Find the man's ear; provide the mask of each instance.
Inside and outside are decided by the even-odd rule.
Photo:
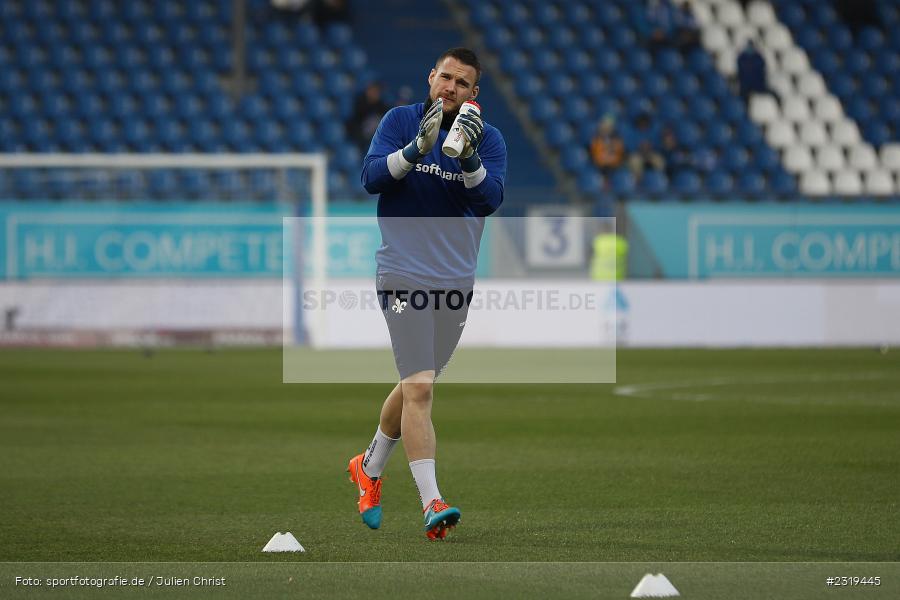
[[[479,85],[478,87],[477,85],[473,87],[471,99],[474,100],[477,96],[480,90]]]
[[[432,68],[434,69],[431,69],[430,73],[427,79],[429,86],[430,87],[436,74],[436,69]]]

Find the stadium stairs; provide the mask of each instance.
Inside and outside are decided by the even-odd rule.
[[[357,42],[365,51],[371,64],[377,68],[377,76],[392,93],[405,87],[412,90],[414,102],[422,101],[427,91],[426,78],[435,58],[448,48],[471,44],[465,32],[451,16],[454,11],[454,3],[425,3],[414,0],[386,0],[378,3],[358,1],[354,3],[354,35]],[[515,111],[508,95],[501,93],[501,83],[489,60],[484,63],[484,72],[480,85],[479,100],[484,108],[485,119],[502,131],[508,150],[508,163],[504,214],[512,214],[524,204],[559,198],[556,182],[547,167],[540,160],[541,154],[515,117]]]

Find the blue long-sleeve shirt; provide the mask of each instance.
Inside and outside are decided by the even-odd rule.
[[[415,138],[424,112],[424,103],[393,108],[384,116],[376,131],[364,160],[361,181],[368,193],[379,194],[377,213],[383,243],[375,255],[379,271],[401,274],[418,282],[439,286],[466,286],[473,281],[485,217],[493,213],[502,203],[507,160],[506,145],[500,132],[488,123],[484,123],[484,136],[478,150],[486,175],[476,186],[466,187],[459,161],[444,155],[440,149],[449,132],[441,129],[433,149],[402,178],[395,179],[388,167],[388,156],[403,148]]]

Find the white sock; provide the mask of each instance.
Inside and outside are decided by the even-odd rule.
[[[434,459],[423,459],[409,463],[420,497],[424,510],[430,504],[433,499],[441,497],[436,480]]]
[[[372,441],[365,452],[362,463],[362,467],[365,474],[371,478],[377,478],[381,476],[391,453],[399,438],[395,439],[387,436],[381,431],[379,426]]]

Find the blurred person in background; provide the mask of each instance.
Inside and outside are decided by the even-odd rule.
[[[672,128],[666,127],[662,132],[661,152],[664,159],[666,174],[671,181],[679,171],[695,169],[695,160],[693,154],[686,148],[680,144]]]
[[[391,108],[379,124],[363,162],[362,183],[369,193],[379,195],[377,213],[383,242],[376,254],[376,289],[391,340],[399,381],[384,401],[375,435],[367,449],[349,460],[348,471],[358,490],[358,509],[364,523],[373,530],[381,527],[381,475],[393,448],[401,437],[423,508],[425,534],[430,539],[444,539],[450,529],[459,522],[461,511],[445,502],[436,481],[436,438],[431,416],[434,382],[449,362],[465,326],[473,290],[479,248],[486,217],[495,212],[503,200],[507,160],[506,145],[500,131],[483,121],[480,112],[460,111],[466,102],[476,100],[482,70],[476,54],[467,48],[451,48],[438,57],[428,75],[428,94],[424,102]],[[455,121],[463,142],[461,153],[452,158],[441,151]]]
[[[636,180],[640,180],[645,170],[650,169],[661,171],[665,170],[665,159],[657,148],[659,141],[659,131],[652,118],[652,114],[647,107],[642,107],[635,121],[635,125],[625,136],[625,145],[629,152],[628,159],[628,166]]]
[[[634,2],[629,4],[632,24],[649,48],[655,50],[670,44],[675,30],[676,10],[668,0],[648,0],[645,4],[641,2]]]
[[[382,118],[389,108],[382,95],[382,86],[377,82],[371,82],[365,88],[355,99],[353,111],[346,124],[348,132],[363,154],[367,151],[372,138]]]
[[[881,22],[875,0],[836,0],[835,5],[836,10],[847,25],[856,33],[865,27],[869,26],[876,27],[881,27]]]
[[[303,14],[305,10],[311,9],[314,0],[271,0],[272,7],[278,10],[299,14]]]
[[[700,45],[700,33],[699,26],[689,5],[687,2],[683,2],[675,11],[674,16],[674,37],[676,45],[683,51],[688,51]]]
[[[319,28],[324,28],[333,23],[345,23],[349,24],[351,20],[351,15],[350,8],[346,0],[316,0],[313,5],[312,16],[313,20]]]
[[[740,97],[747,103],[752,94],[770,94],[778,98],[768,85],[766,60],[759,50],[756,44],[752,39],[748,39],[743,49],[737,58],[737,73]]]
[[[600,120],[596,134],[592,140],[589,149],[591,158],[594,164],[605,177],[623,165],[625,156],[624,140],[615,130],[615,117],[611,114],[607,114]]]

